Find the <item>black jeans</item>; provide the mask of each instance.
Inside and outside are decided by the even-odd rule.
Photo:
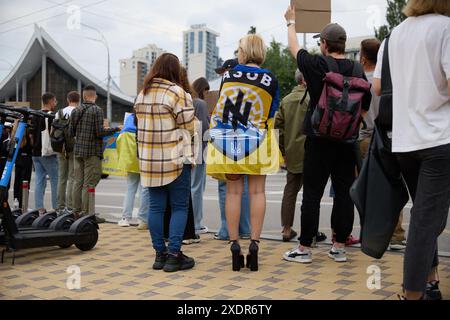
[[[413,203],[411,211],[411,217],[404,260],[404,288],[409,291],[424,292],[428,275],[432,269],[438,265],[437,246],[437,239],[445,228],[447,221],[450,204],[450,144],[441,146],[407,153],[397,153],[403,176],[408,187]]]
[[[14,193],[14,199],[17,198],[19,202],[20,208],[23,208],[22,203],[22,187],[23,181],[28,181],[28,189],[30,188],[33,162],[31,156],[25,155],[27,156],[18,155],[15,165]]]
[[[354,206],[349,194],[349,190],[355,179],[355,169],[356,165],[355,148],[353,144],[347,144],[330,141],[322,139],[307,137],[305,144],[303,195],[303,200],[301,210],[301,229],[300,244],[304,246],[310,247],[314,237],[318,231],[320,208],[320,202],[330,175],[335,192],[335,197],[333,207],[333,227],[336,234],[336,241],[340,243],[345,243],[353,228],[354,216]]]

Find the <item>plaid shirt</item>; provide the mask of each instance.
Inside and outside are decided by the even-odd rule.
[[[69,132],[75,137],[74,152],[74,156],[86,158],[93,156],[97,156],[103,159],[103,137],[114,134],[117,130],[115,129],[104,129],[103,124],[104,118],[102,109],[97,105],[90,103],[83,103],[72,112],[70,120]]]
[[[137,122],[137,128],[138,150],[141,174],[141,183],[143,187],[155,187],[167,185],[175,180],[181,174],[186,158],[192,158],[191,138],[194,132],[194,109],[191,96],[180,87],[169,81],[157,78],[152,83],[145,96],[142,91],[136,99],[135,107]]]

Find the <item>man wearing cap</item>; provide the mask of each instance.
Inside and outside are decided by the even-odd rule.
[[[238,63],[237,59],[229,59],[225,61],[222,66],[215,69],[215,72],[220,75],[222,75],[227,71],[231,70],[238,65]]]
[[[354,145],[328,140],[315,136],[312,129],[311,116],[320,98],[323,88],[323,80],[326,73],[330,72],[324,56],[332,57],[336,63],[340,74],[349,77],[353,76],[354,62],[345,58],[345,46],[347,38],[345,30],[339,25],[335,23],[329,24],[315,38],[319,39],[318,43],[323,56],[309,54],[306,50],[301,48],[298,41],[295,27],[296,17],[294,6],[289,6],[285,14],[288,30],[288,43],[290,52],[297,60],[298,68],[304,74],[310,96],[310,101],[303,126],[304,132],[307,137],[305,142],[303,199],[301,210],[301,233],[299,246],[287,252],[283,256],[285,260],[303,263],[312,263],[311,247],[319,225],[320,202],[330,175],[336,195],[333,205],[333,227],[336,234],[336,241],[328,255],[336,262],[346,262],[345,242],[352,231],[354,219],[354,206],[349,194],[349,190],[355,179],[356,158]],[[369,109],[372,94],[368,93],[364,97],[362,103],[363,113]],[[362,72],[361,77],[367,80]]]

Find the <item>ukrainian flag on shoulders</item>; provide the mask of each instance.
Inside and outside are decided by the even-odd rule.
[[[219,100],[212,114],[210,129],[210,140],[208,144],[208,152],[206,160],[207,166],[207,174],[218,179],[224,179],[225,174],[267,175],[278,172],[282,158],[279,148],[278,137],[274,128],[274,116],[279,106],[279,89],[278,82],[275,76],[267,70],[248,66],[238,65],[232,70],[224,74]]]

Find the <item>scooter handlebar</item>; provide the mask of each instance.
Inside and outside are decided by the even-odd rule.
[[[4,109],[0,107],[0,117],[6,121],[13,121],[16,119],[20,119],[22,116],[22,114],[12,111],[9,110],[11,109]]]
[[[29,115],[40,117],[52,119],[56,116],[55,115],[50,113],[47,113],[41,110],[37,110],[27,107],[14,107],[2,104],[0,104],[0,109],[6,110],[19,113],[25,116],[31,116]]]

